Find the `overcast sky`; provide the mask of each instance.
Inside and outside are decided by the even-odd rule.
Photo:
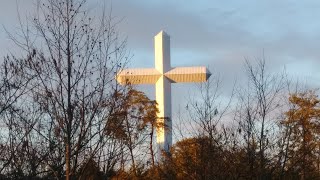
[[[260,58],[264,55],[270,71],[280,71],[285,67],[288,73],[295,78],[299,77],[303,81],[307,81],[313,87],[320,87],[320,49],[320,0],[312,0],[297,1],[291,0],[227,0],[223,1],[213,0],[112,0],[89,0],[91,10],[98,12],[102,4],[112,5],[113,15],[122,20],[119,26],[119,30],[122,35],[128,37],[128,48],[134,55],[130,67],[154,67],[153,36],[163,29],[171,36],[171,66],[184,66],[205,65],[213,72],[220,74],[226,87],[229,87],[235,78],[239,79],[243,78],[243,62],[245,58],[251,59]],[[0,0],[0,24],[12,31],[17,24],[17,10],[16,1],[22,15],[32,14],[33,0]],[[185,98],[194,86],[190,85],[181,85],[175,84],[172,89],[173,107],[175,113],[179,106],[183,106],[187,103]],[[0,29],[0,56],[3,57],[11,47],[3,28]],[[147,92],[154,99],[154,87],[140,87]]]

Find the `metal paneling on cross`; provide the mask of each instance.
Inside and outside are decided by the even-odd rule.
[[[127,83],[134,84],[156,84],[156,102],[158,103],[158,107],[159,111],[157,115],[157,122],[165,125],[158,128],[157,131],[157,142],[159,149],[164,151],[169,152],[172,142],[171,100],[171,83],[196,82],[205,82],[209,78],[211,74],[207,68],[203,66],[199,67],[176,67],[172,68],[170,65],[170,38],[168,34],[162,31],[155,36],[155,68],[124,69],[118,73],[116,78],[119,83],[123,85]]]

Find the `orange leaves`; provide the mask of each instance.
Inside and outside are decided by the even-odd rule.
[[[291,106],[290,110],[285,113],[286,119],[281,122],[286,125],[286,126],[292,134],[287,138],[291,138],[289,140],[288,146],[290,146],[289,157],[293,157],[287,161],[290,166],[298,166],[296,162],[299,162],[299,166],[301,165],[302,172],[304,173],[308,172],[307,167],[311,165],[317,153],[316,150],[317,142],[319,142],[320,128],[320,122],[319,124],[320,116],[320,106],[318,97],[313,90],[308,92],[292,94],[290,95],[289,100]]]
[[[106,127],[106,135],[112,135],[116,138],[122,138],[126,139],[132,132],[137,132],[142,131],[149,125],[154,125],[155,126],[157,109],[156,106],[156,102],[149,99],[144,93],[131,88],[129,88],[128,91],[121,93],[118,92],[114,94],[118,100],[118,104],[116,109],[111,115],[108,120]]]
[[[156,106],[156,102],[149,99],[143,92],[132,89],[130,89],[128,93],[128,100],[126,104],[127,107],[131,116],[132,117],[136,118],[142,121],[143,125],[145,125],[149,123],[154,124],[156,120],[156,114],[158,110],[157,110]]]
[[[296,104],[297,105],[302,108],[311,108],[317,106],[317,105],[319,102],[319,100],[317,94],[316,96],[314,91],[307,91],[309,92],[299,93],[291,94],[289,98],[290,103]]]

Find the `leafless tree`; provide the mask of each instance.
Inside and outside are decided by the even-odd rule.
[[[22,79],[17,77],[23,73],[22,68],[18,63],[11,60],[15,57],[11,56],[6,56],[4,60],[1,65],[0,74],[0,118],[1,116],[0,125],[1,130],[0,139],[0,156],[2,157],[0,163],[0,174],[8,167],[15,157],[13,146],[15,144],[23,144],[23,140],[19,139],[12,131],[17,125],[13,120],[12,112],[16,112],[18,109],[18,105],[22,96],[27,92],[27,86],[33,77],[24,78]]]
[[[185,109],[188,115],[180,118],[179,125],[184,127],[179,129],[183,139],[173,146],[172,150],[173,158],[173,167],[176,171],[178,178],[181,171],[188,174],[189,173],[196,173],[194,174],[189,174],[190,179],[213,179],[218,178],[217,174],[227,174],[228,170],[224,166],[227,164],[218,164],[214,163],[216,160],[229,159],[229,154],[224,152],[231,146],[234,133],[231,133],[231,129],[226,124],[231,124],[230,116],[232,102],[234,94],[234,87],[229,94],[223,93],[221,85],[222,83],[221,79],[218,73],[214,73],[207,82],[198,84],[198,91],[191,95]],[[187,130],[190,134],[191,138],[186,138],[185,136]],[[185,170],[183,166],[187,166],[189,170]],[[209,160],[208,156],[212,156]]]
[[[243,138],[245,144],[247,156],[248,170],[252,177],[258,176],[263,179],[267,177],[268,173],[267,174],[269,156],[275,144],[274,138],[276,130],[275,130],[278,113],[277,110],[281,105],[281,97],[284,87],[284,74],[272,74],[267,71],[266,62],[264,58],[258,59],[253,63],[248,60],[246,60],[245,66],[248,79],[246,86],[241,86],[238,91],[239,103],[237,108],[235,117],[239,124],[239,128],[238,129]]]
[[[115,95],[120,89],[116,84],[114,78],[118,70],[123,67],[128,59],[128,54],[125,48],[126,40],[120,38],[116,28],[118,22],[104,10],[99,18],[94,18],[85,8],[87,0],[40,0],[37,5],[37,12],[35,17],[25,23],[21,23],[19,36],[10,33],[11,38],[27,57],[23,58],[15,58],[9,64],[15,61],[14,68],[22,72],[15,77],[22,79],[32,79],[26,84],[27,92],[22,103],[20,102],[19,121],[23,118],[25,122],[31,129],[28,135],[35,137],[28,142],[35,142],[36,137],[41,139],[41,146],[47,148],[46,158],[42,165],[57,178],[64,176],[69,179],[79,173],[79,166],[90,159],[99,160],[98,156],[103,148],[114,141],[111,137],[106,135],[105,131],[115,107]],[[30,111],[30,105],[37,110],[39,118],[35,119],[25,118]],[[65,171],[65,175],[59,174],[61,170]],[[107,155],[111,157],[112,153]]]
[[[194,94],[190,95],[189,101],[185,107],[188,115],[187,117],[182,117],[180,124],[188,125],[184,128],[189,128],[193,136],[198,136],[202,137],[205,136],[215,140],[218,136],[218,132],[223,126],[224,122],[220,122],[230,111],[232,101],[234,94],[234,87],[231,91],[230,97],[226,100],[222,98],[229,96],[226,94],[222,94],[221,79],[218,73],[214,73],[207,82],[198,84],[198,89],[199,95]]]

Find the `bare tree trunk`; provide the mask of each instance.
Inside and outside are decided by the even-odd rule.
[[[154,125],[152,122],[151,126],[150,139],[149,147],[151,156],[152,166],[154,169],[155,165],[154,153],[153,148],[153,143],[154,129]]]
[[[66,172],[65,177],[66,175],[66,180],[69,180],[70,178],[70,147],[69,143],[66,143],[66,150],[65,154],[66,158],[65,156],[66,162]]]
[[[71,95],[71,73],[72,68],[71,55],[71,49],[70,49],[72,45],[70,39],[70,25],[71,27],[70,20],[71,16],[70,18],[69,12],[73,5],[73,2],[69,0],[66,1],[67,5],[67,52],[66,51],[67,59],[67,85],[67,120],[67,130],[66,135],[67,133],[66,148],[66,180],[70,180],[71,170],[71,156],[70,158],[71,152],[71,135],[72,115]]]
[[[134,171],[134,175],[135,179],[137,176],[136,167],[133,151],[133,143],[131,138],[132,138],[130,127],[127,117],[126,119],[126,124],[128,136],[128,147],[131,159],[133,171],[132,169],[133,173]]]

